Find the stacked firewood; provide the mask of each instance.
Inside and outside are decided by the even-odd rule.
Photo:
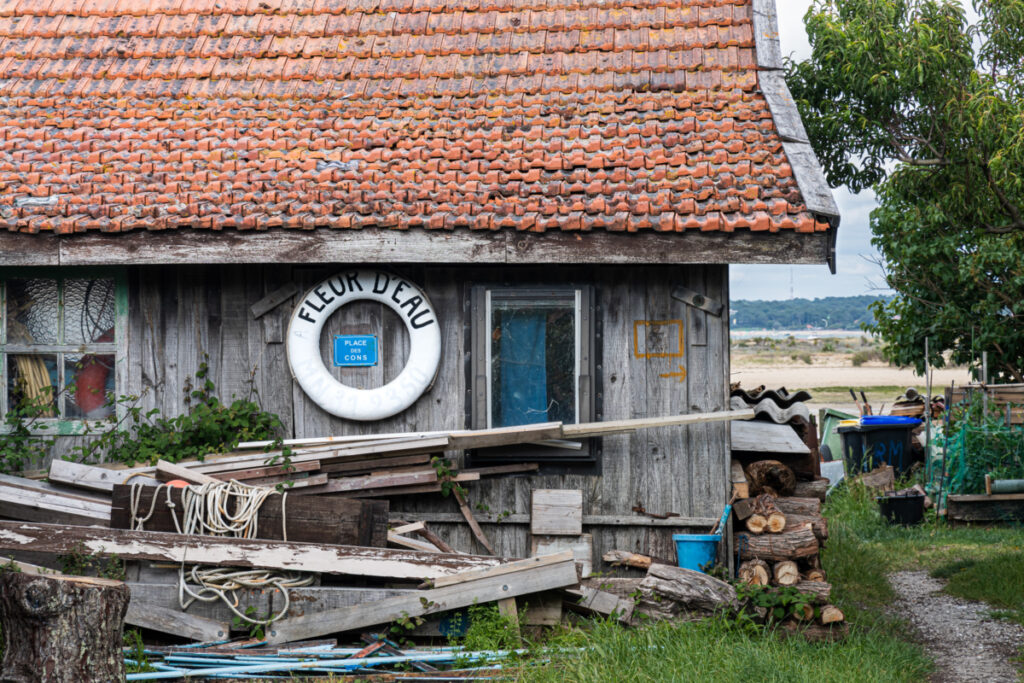
[[[828,537],[827,521],[821,514],[821,505],[827,490],[827,480],[819,479],[801,482],[790,468],[776,460],[759,460],[744,467],[734,460],[732,469],[733,492],[737,499],[733,507],[737,549],[741,562],[738,568],[738,578],[747,585],[793,587],[808,597],[810,605],[795,617],[809,637],[836,637],[837,633],[845,631],[844,616],[831,602],[831,588],[820,562],[820,552]]]

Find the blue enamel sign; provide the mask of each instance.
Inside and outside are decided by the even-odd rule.
[[[336,367],[364,367],[378,365],[378,348],[376,335],[336,335],[334,339],[333,354],[333,362]]]

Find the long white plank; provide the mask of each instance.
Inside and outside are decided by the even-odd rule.
[[[431,553],[353,546],[238,539],[87,527],[0,521],[0,549],[33,551],[57,554],[67,553],[79,543],[90,553],[103,556],[116,554],[121,558],[274,569],[419,580],[503,564],[509,560],[488,556]]]

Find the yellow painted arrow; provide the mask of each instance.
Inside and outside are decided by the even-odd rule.
[[[678,377],[680,382],[684,382],[687,374],[685,368],[679,364],[679,371],[661,374],[659,376],[663,378],[667,378]]]

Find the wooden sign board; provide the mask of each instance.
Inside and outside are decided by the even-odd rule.
[[[582,490],[537,489],[532,492],[531,534],[539,535],[579,536],[582,532],[583,503]]]

